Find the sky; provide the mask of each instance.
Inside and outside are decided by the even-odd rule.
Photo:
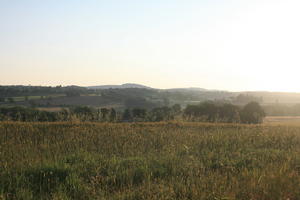
[[[271,91],[300,92],[300,1],[295,0],[152,0],[37,0],[0,0],[0,85],[78,85],[85,86],[130,83],[137,83],[156,88],[196,87],[234,91],[248,91],[252,90]]]

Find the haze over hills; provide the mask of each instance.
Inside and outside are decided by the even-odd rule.
[[[124,83],[126,84],[118,85],[106,85],[90,86],[86,87],[89,89],[117,89],[132,88],[137,88],[152,89],[151,87],[145,86],[140,84],[130,83]]]
[[[75,85],[69,86],[57,86],[53,87],[47,86],[24,86],[20,85],[14,86],[0,86],[0,106],[10,106],[14,105],[52,108],[77,106],[106,107],[113,107],[120,110],[127,108],[142,107],[150,109],[162,106],[170,106],[175,104],[179,104],[183,107],[193,104],[198,104],[204,101],[213,101],[227,103],[231,103],[237,105],[242,106],[251,101],[256,101],[265,106],[274,106],[277,110],[281,109],[280,114],[290,108],[284,107],[280,107],[279,105],[287,106],[300,105],[300,93],[253,91],[229,92],[231,91],[212,90],[201,88],[192,87],[188,88],[180,88],[158,89],[139,84],[130,83],[118,85],[104,85],[84,87]]]
[[[85,88],[92,89],[118,89],[131,88],[135,88],[152,89],[158,89],[163,90],[159,88],[154,88],[140,84],[132,83],[124,83],[126,84],[116,85],[102,85],[92,86],[88,86]],[[188,87],[186,88],[172,88],[164,89],[164,90],[177,92],[180,91],[186,90],[195,91],[222,91],[220,90],[211,90],[203,88],[195,87]]]

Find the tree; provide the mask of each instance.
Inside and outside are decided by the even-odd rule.
[[[93,109],[87,106],[78,106],[74,108],[73,108],[72,112],[81,120],[86,121],[93,120]]]
[[[70,114],[67,109],[63,108],[62,110],[57,113],[58,122],[59,121],[66,121],[70,120]]]
[[[117,117],[117,114],[114,108],[111,108],[110,112],[109,121],[111,122],[115,122]]]
[[[184,116],[189,120],[203,121],[216,122],[218,118],[219,112],[219,107],[214,103],[210,101],[206,101],[198,105],[188,105],[184,111]]]
[[[200,115],[199,114],[199,106],[197,105],[187,105],[187,106],[184,110],[184,111],[183,115],[185,119],[189,121],[193,121],[197,119]]]
[[[263,122],[263,118],[266,116],[265,112],[261,106],[256,102],[251,102],[247,104],[246,104],[243,109],[242,109],[240,114],[241,118],[241,122],[243,123],[252,124],[258,124]]]
[[[102,108],[100,109],[101,113],[101,117],[102,121],[107,121],[108,116],[109,112],[109,109],[105,108]]]
[[[171,108],[165,106],[163,107],[154,108],[151,112],[150,115],[151,121],[156,121],[154,122],[163,121],[173,120],[174,118],[174,117],[171,112]]]
[[[182,113],[181,110],[182,112],[181,105],[180,104],[176,104],[171,107],[172,113],[174,119],[180,119],[181,113]]]
[[[200,112],[206,117],[207,121],[212,122],[216,122],[216,121],[218,118],[219,111],[217,106],[215,105],[216,104],[210,101],[207,101],[200,104]]]
[[[171,107],[172,111],[175,115],[177,115],[181,113],[181,105],[180,104],[176,104]]]
[[[122,120],[126,122],[128,122],[132,121],[132,114],[130,109],[126,109],[123,114],[122,116]]]
[[[240,121],[240,112],[239,107],[236,106],[228,103],[221,106],[220,105],[219,112],[219,120],[222,122],[235,123],[239,123]]]
[[[78,106],[74,108],[73,111],[75,114],[88,114],[92,113],[92,109],[90,107],[86,106]]]
[[[132,111],[132,116],[135,121],[144,121],[146,117],[147,113],[146,109],[138,108],[134,108]]]

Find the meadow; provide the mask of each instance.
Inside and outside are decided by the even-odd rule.
[[[0,200],[17,199],[52,199],[61,200],[74,199],[78,200],[95,199],[122,199],[126,200],[155,199],[202,199],[213,200],[248,199],[259,200],[287,200],[300,199],[300,126],[294,125],[275,124],[255,125],[162,122],[161,123],[40,123],[0,122]]]

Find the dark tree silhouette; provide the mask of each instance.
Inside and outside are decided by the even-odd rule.
[[[132,116],[135,121],[143,121],[145,120],[147,115],[147,111],[146,109],[138,108],[134,108],[132,111]]]
[[[255,124],[262,123],[263,121],[263,119],[266,115],[263,109],[259,104],[260,103],[255,102],[251,102],[244,106],[244,107],[241,111],[240,116],[241,114],[241,122],[244,123],[251,124]]]
[[[101,117],[102,121],[107,121],[108,116],[109,112],[109,109],[105,108],[102,108],[100,109],[101,113]]]
[[[130,109],[126,109],[123,113],[122,118],[123,121],[127,122],[132,121],[132,114]]]
[[[115,122],[117,118],[117,114],[115,109],[113,108],[111,108],[110,111],[109,121],[111,122]]]

